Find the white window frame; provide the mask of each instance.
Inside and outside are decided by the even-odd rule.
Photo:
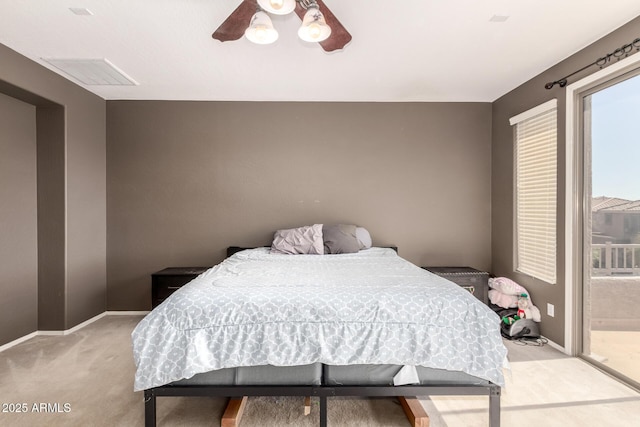
[[[557,157],[557,123],[558,119],[557,100],[553,99],[511,118],[510,123],[514,127],[514,195],[515,199],[514,226],[514,263],[516,271],[554,285],[557,279],[557,182],[558,178]]]

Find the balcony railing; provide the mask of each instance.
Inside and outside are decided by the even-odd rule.
[[[640,244],[613,244],[609,242],[605,244],[592,244],[592,276],[598,276],[625,275],[640,275]]]

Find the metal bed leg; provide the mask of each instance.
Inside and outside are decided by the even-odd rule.
[[[144,393],[145,415],[145,427],[156,427],[156,397],[153,390],[145,390]]]
[[[319,403],[320,409],[320,427],[327,427],[327,396],[320,396],[319,399],[320,399]]]
[[[490,390],[489,399],[489,421],[490,427],[500,427],[500,404],[501,388],[498,386],[492,386]]]

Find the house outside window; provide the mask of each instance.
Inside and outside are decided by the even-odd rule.
[[[557,102],[555,99],[509,119],[515,130],[515,243],[515,270],[551,284],[556,284],[556,267],[557,237],[556,233],[557,211]]]

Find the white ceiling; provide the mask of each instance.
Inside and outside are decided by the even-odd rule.
[[[354,38],[343,51],[327,54],[318,45],[309,45],[297,39],[296,32],[300,22],[295,14],[272,18],[281,36],[274,45],[257,46],[244,39],[223,43],[211,38],[212,33],[241,2],[235,0],[0,0],[0,43],[59,73],[41,58],[105,58],[138,82],[139,86],[83,86],[104,99],[281,101],[462,101],[491,102],[541,72],[639,15],[640,0],[414,0],[392,1],[360,0],[324,0]],[[94,16],[77,16],[68,8],[88,8]],[[489,22],[492,15],[510,15],[504,23]]]

